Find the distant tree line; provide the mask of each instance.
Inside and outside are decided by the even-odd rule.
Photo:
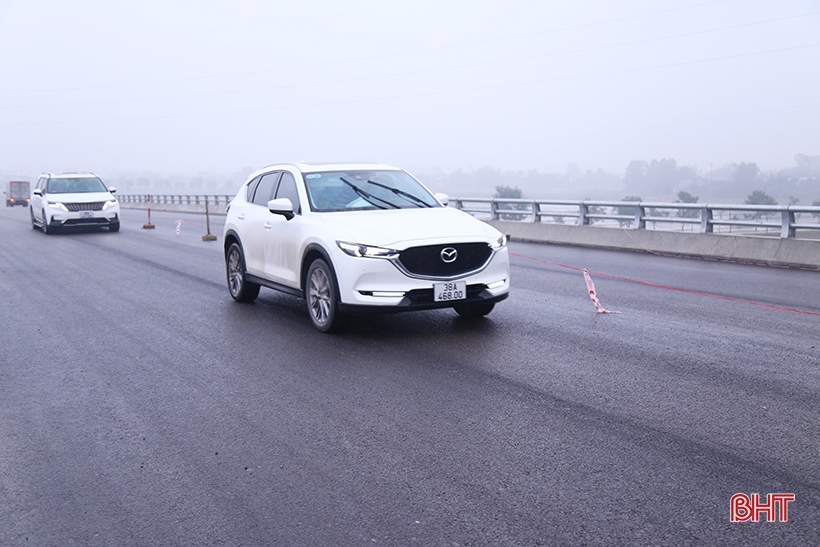
[[[630,197],[642,196],[649,200],[672,201],[683,203],[697,203],[701,201],[745,201],[752,204],[767,204],[780,202],[820,204],[820,155],[796,154],[794,166],[764,173],[755,162],[740,162],[703,173],[697,167],[679,165],[675,159],[632,160],[627,166],[622,177],[600,169],[583,171],[574,164],[569,164],[564,173],[552,174],[535,171],[504,171],[490,167],[469,171],[458,170],[448,175],[421,176],[425,182],[457,188],[458,193],[469,195],[471,188],[484,190],[473,194],[480,195],[490,189],[495,189],[498,197],[512,197],[511,190],[539,197],[559,196],[579,200],[583,195],[612,200],[618,194]],[[693,216],[695,212],[681,209],[680,216]],[[502,187],[508,190],[499,192]]]
[[[693,168],[686,166],[678,166],[675,159],[662,159],[649,162],[642,160],[634,160],[627,166],[623,181],[625,191],[639,194],[661,196],[671,196],[675,188],[685,181],[695,181],[696,173]]]
[[[755,162],[743,162],[732,165],[729,177],[713,181],[711,171],[708,178],[701,174],[694,167],[678,166],[674,158],[648,161],[636,160],[628,165],[624,177],[624,191],[636,193],[641,193],[659,197],[677,194],[679,201],[685,203],[693,194],[681,188],[699,189],[708,195],[710,199],[727,199],[738,200],[745,196],[748,204],[777,204],[776,195],[792,204],[799,203],[801,199],[810,199],[820,197],[820,155],[797,154],[795,158],[795,166],[764,173]]]

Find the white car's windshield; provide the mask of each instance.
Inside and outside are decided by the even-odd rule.
[[[78,177],[74,178],[53,178],[48,181],[47,193],[52,194],[81,193],[106,192],[108,191],[100,179],[93,177]]]
[[[440,206],[434,197],[414,179],[403,171],[385,170],[352,170],[348,171],[306,173],[304,177],[311,210],[319,212],[434,207]]]

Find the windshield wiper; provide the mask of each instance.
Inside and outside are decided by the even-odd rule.
[[[384,184],[368,180],[367,183],[386,189],[403,198],[415,204],[420,207],[431,207],[431,205],[425,202],[416,196],[407,192],[394,187],[389,186]]]
[[[399,208],[399,206],[389,201],[372,195],[356,185],[348,181],[344,177],[339,177],[341,181],[348,185],[361,197],[374,206],[383,209],[387,209],[371,200],[377,200],[382,202],[388,205],[393,208]]]

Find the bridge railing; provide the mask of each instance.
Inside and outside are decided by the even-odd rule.
[[[670,230],[710,233],[739,231],[751,231],[759,235],[778,235],[782,238],[795,238],[798,230],[820,231],[820,206],[784,205],[714,204],[686,203],[583,200],[489,198],[457,197],[449,199],[449,205],[486,220],[507,220],[523,222],[606,226],[635,229]],[[206,197],[213,212],[223,211],[234,195],[138,194],[118,194],[117,198],[123,206],[143,208],[150,206],[160,208],[165,205],[179,207],[204,208]]]
[[[159,205],[204,205],[206,197],[210,205],[218,206],[220,205],[227,206],[235,195],[194,195],[176,194],[172,195],[160,194],[117,194],[116,196],[120,204]]]
[[[458,197],[450,199],[450,205],[485,220],[508,220],[521,222],[567,224],[567,218],[575,225],[619,226],[623,228],[697,231],[701,233],[730,232],[737,228],[750,229],[758,233],[774,235],[779,233],[780,238],[795,238],[798,230],[820,230],[820,206],[783,205],[713,204],[583,200],[554,200]]]

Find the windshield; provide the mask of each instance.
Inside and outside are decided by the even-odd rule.
[[[346,171],[306,173],[304,177],[311,210],[318,212],[435,207],[440,206],[436,200],[419,182],[403,171],[395,170],[352,170]]]
[[[106,192],[108,191],[100,179],[93,177],[78,177],[74,178],[53,178],[48,181],[47,194],[79,193]]]

